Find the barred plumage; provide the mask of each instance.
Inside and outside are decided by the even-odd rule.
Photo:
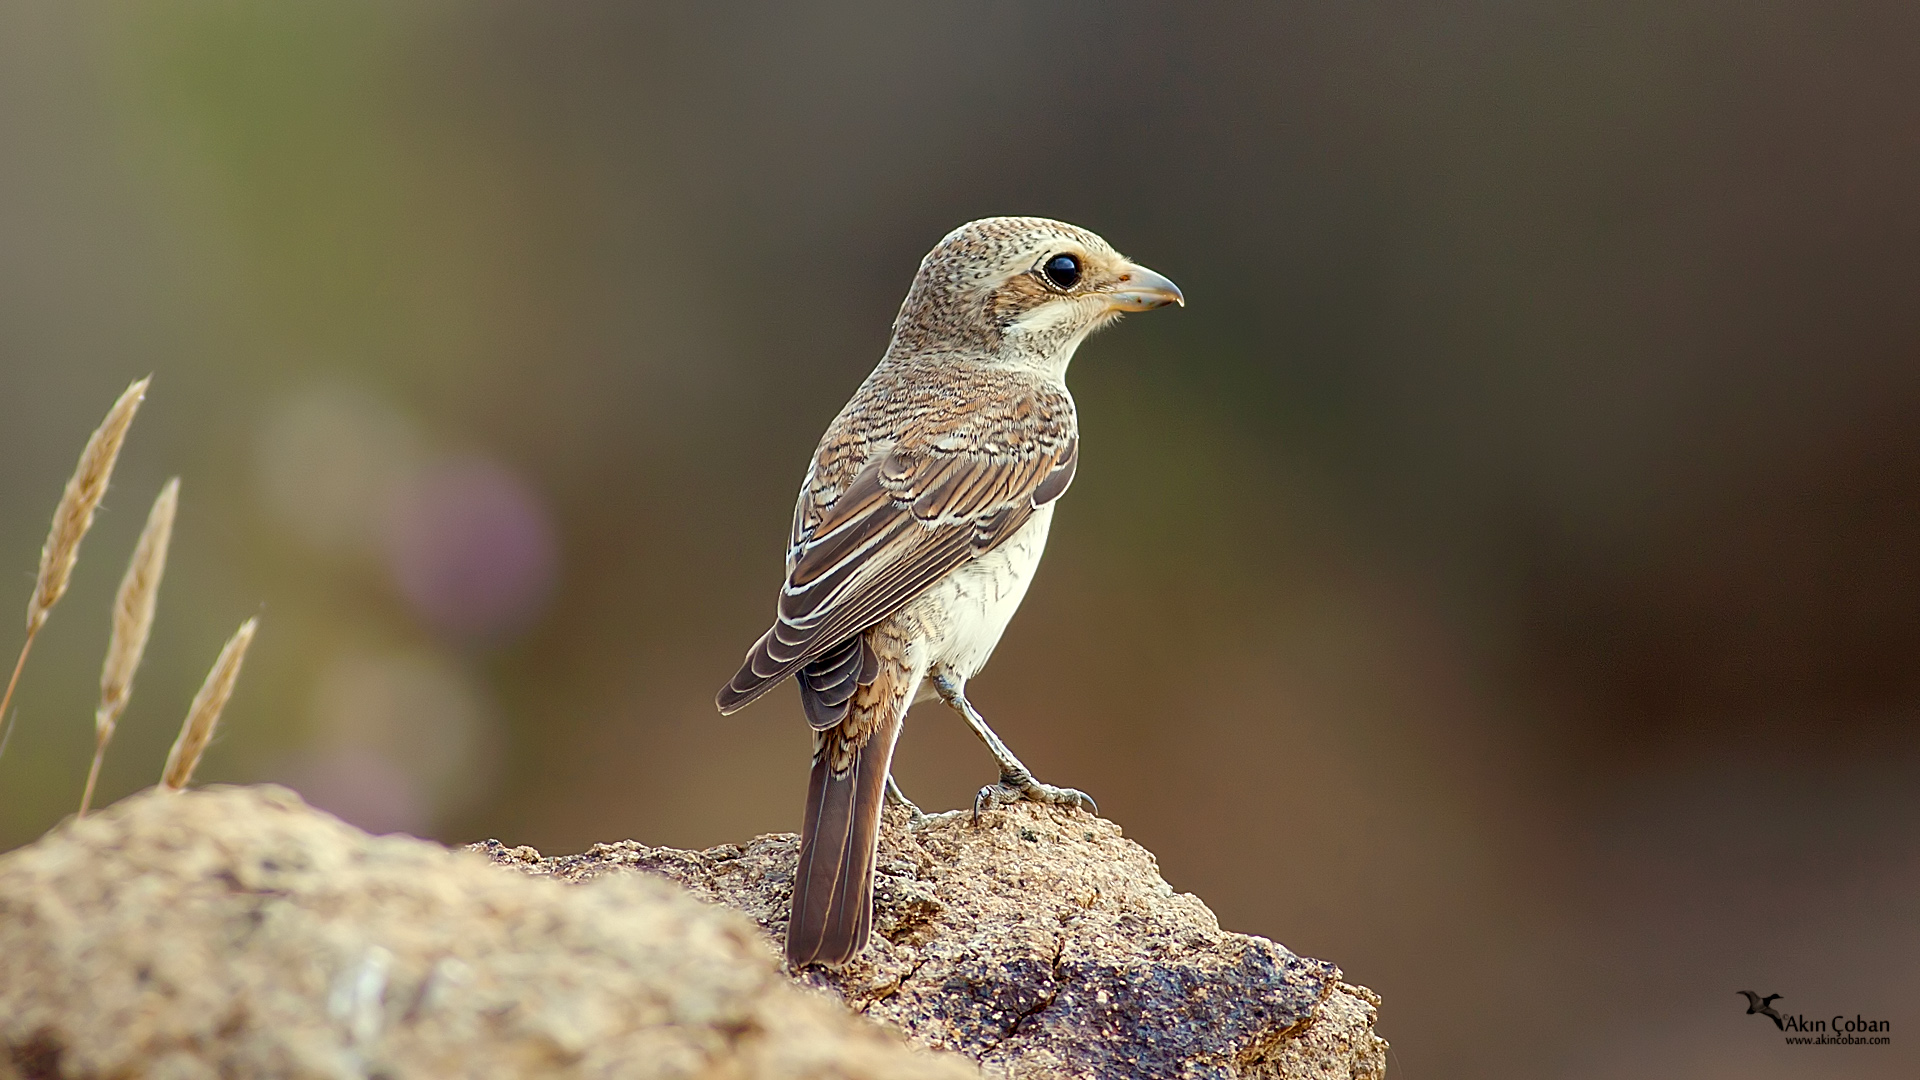
[[[864,947],[870,927],[871,865],[893,744],[906,711],[931,676],[1000,759],[1003,788],[1020,796],[1091,807],[1083,793],[1040,785],[985,726],[964,699],[964,683],[986,662],[1025,591],[1042,552],[1055,503],[1070,486],[1078,464],[1077,414],[1063,377],[1080,341],[1121,314],[1184,301],[1171,282],[1121,256],[1096,234],[1046,218],[989,218],[957,228],[926,256],[899,313],[888,351],[823,436],[799,491],[775,621],[716,699],[722,714],[742,708],[794,674],[817,744],[787,951],[793,964],[842,964]]]

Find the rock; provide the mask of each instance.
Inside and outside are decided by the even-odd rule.
[[[854,1010],[897,1027],[919,1046],[962,1052],[997,1077],[1375,1078],[1384,1076],[1386,1043],[1371,1032],[1379,1000],[1370,990],[1345,984],[1334,964],[1301,957],[1264,938],[1223,931],[1202,901],[1167,886],[1151,853],[1123,837],[1119,826],[1077,811],[1023,804],[986,814],[977,826],[959,819],[909,833],[903,811],[891,811],[879,852],[874,941],[865,954],[840,972],[806,971],[803,980],[843,998]],[[769,954],[784,932],[798,838],[782,833],[696,853],[623,842],[598,845],[583,855],[543,858],[534,849],[475,844],[498,863],[537,877],[598,882],[634,869],[673,879],[703,898],[743,911],[769,933]]]
[[[612,875],[581,888],[502,873],[477,857],[405,837],[370,837],[304,805],[284,788],[257,787],[137,795],[0,858],[0,1078],[359,1077],[901,1078],[951,1080],[979,1074],[960,1058],[910,1049],[895,1035],[788,981],[753,924],[653,875]]]
[[[910,834],[896,815],[883,836],[874,946],[849,968],[788,979],[776,964],[797,844],[789,835],[695,853],[620,842],[558,859],[492,842],[475,846],[517,875],[422,840],[368,836],[306,806],[284,788],[263,787],[141,794],[0,858],[0,1078],[550,1076],[954,1079],[980,1074],[953,1050],[1003,1077],[1347,1078],[1383,1076],[1385,1044],[1371,1030],[1378,998],[1341,982],[1339,970],[1258,937],[1222,932],[1207,907],[1161,880],[1152,857],[1112,824],[1077,812],[1024,805]]]

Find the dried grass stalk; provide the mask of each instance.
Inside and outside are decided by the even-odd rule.
[[[163,772],[161,788],[174,791],[183,790],[190,781],[202,755],[211,740],[222,710],[231,694],[248,648],[255,634],[257,619],[249,617],[226,644],[193,701],[181,731],[171,750]]]
[[[82,818],[88,810],[108,743],[130,696],[133,680],[149,637],[178,503],[179,478],[170,479],[156,498],[115,598],[111,638],[102,671],[100,701],[96,711],[96,748],[78,813]]]
[[[27,629],[30,637],[43,625],[52,607],[64,594],[83,539],[106,490],[123,440],[150,382],[150,377],[138,380],[128,387],[90,438],[60,500],[43,550],[36,586],[29,603]]]
[[[65,591],[83,539],[109,483],[114,464],[129,427],[150,382],[150,376],[130,384],[89,439],[59,503],[43,551],[35,588],[29,600],[26,636],[4,694],[0,694],[0,717],[4,717],[35,636]]]

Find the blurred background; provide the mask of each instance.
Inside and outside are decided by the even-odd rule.
[[[0,848],[28,842],[74,808],[84,778],[109,601],[150,500],[168,475],[183,475],[182,508],[152,646],[102,779],[107,801],[153,782],[187,702],[227,633],[253,613],[263,627],[202,780],[279,781],[365,828],[574,851],[604,839],[699,847],[795,827],[809,740],[791,691],[723,720],[711,697],[770,618],[793,496],[815,438],[877,358],[919,256],[954,224],[990,213],[1046,214],[1084,224],[1183,285],[1192,306],[1137,318],[1088,344],[1074,365],[1084,460],[1042,573],[974,699],[1043,778],[1084,788],[1232,928],[1271,936],[1381,991],[1396,1077],[1914,1076],[1920,963],[1920,5],[1811,2],[894,5],[43,3],[0,7],[0,559],[23,608],[49,515],[86,434],[132,377],[156,375],[70,592],[35,649],[0,772]],[[923,707],[909,721],[897,773],[923,806],[961,806],[992,770],[957,718]],[[1735,993],[1782,993],[1781,1010],[1892,1019],[1892,1047],[1788,1047]]]

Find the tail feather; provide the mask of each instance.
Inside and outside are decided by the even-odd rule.
[[[896,709],[887,708],[864,745],[853,751],[850,765],[837,773],[831,766],[832,755],[823,750],[814,757],[786,945],[787,958],[795,966],[844,964],[858,954],[869,939],[872,917],[872,877],[886,783],[900,718]],[[832,731],[823,740],[838,736]]]
[[[817,731],[829,729],[843,722],[850,713],[852,699],[861,685],[872,683],[877,676],[878,662],[866,634],[854,635],[802,668],[796,675],[803,707],[811,727]]]

